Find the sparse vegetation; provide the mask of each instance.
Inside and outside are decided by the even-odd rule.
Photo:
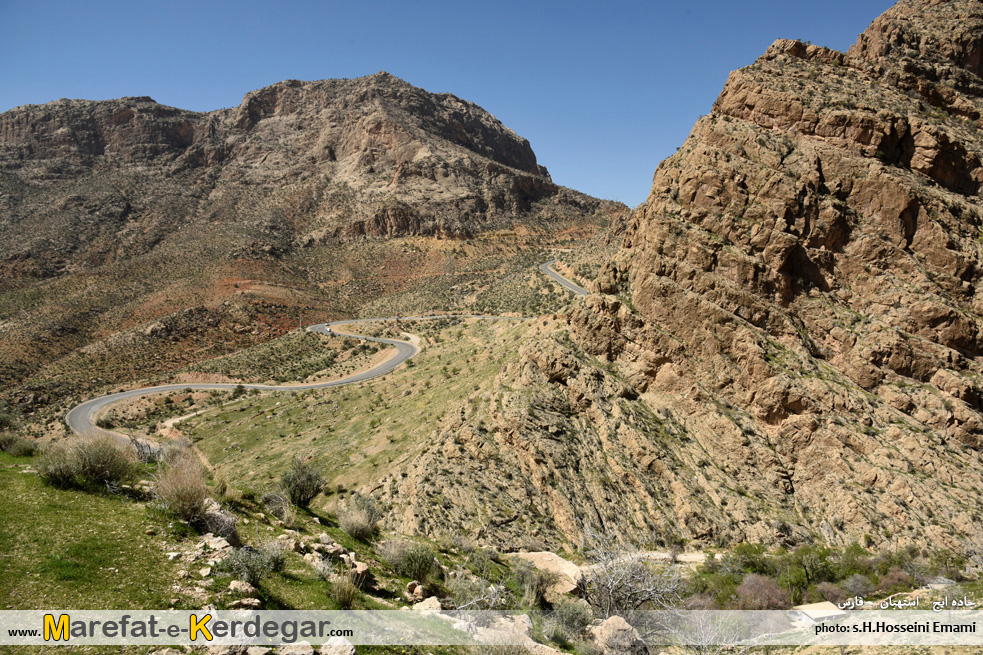
[[[367,542],[377,534],[379,522],[382,518],[382,513],[377,501],[370,496],[359,494],[352,494],[342,505],[338,512],[338,523],[340,528],[356,539]]]
[[[197,523],[203,518],[210,495],[203,469],[195,456],[189,452],[184,452],[170,456],[155,476],[153,489],[155,497],[174,516],[190,523]]]
[[[85,435],[72,439],[68,442],[49,445],[42,452],[37,462],[36,469],[41,478],[56,486],[64,488],[74,487],[83,488],[102,488],[112,491],[118,491],[121,485],[132,480],[135,474],[137,461],[133,449],[122,445],[114,437]]]
[[[425,585],[437,576],[440,570],[435,553],[429,546],[419,543],[401,540],[392,540],[381,545],[379,549],[379,555],[398,575],[415,580]]]
[[[259,547],[243,546],[219,562],[218,571],[223,574],[234,577],[254,586],[259,585],[262,579],[274,573],[282,571],[285,563],[285,554],[281,545],[272,540],[263,542]]]
[[[295,458],[288,469],[281,476],[279,485],[291,503],[300,507],[307,507],[311,502],[324,488],[325,481],[320,472],[314,465]]]

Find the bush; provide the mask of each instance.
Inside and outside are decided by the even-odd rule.
[[[338,523],[340,528],[354,538],[363,541],[368,541],[378,533],[378,524],[382,517],[382,513],[376,501],[370,496],[364,496],[359,493],[351,497],[343,504],[338,513]]]
[[[912,586],[914,582],[912,576],[898,568],[891,568],[886,574],[881,577],[878,587],[878,591],[888,594],[893,594],[909,590]]]
[[[18,435],[9,433],[2,433],[0,436],[0,450],[17,457],[30,457],[35,455],[38,449],[37,443],[31,439],[22,437]]]
[[[280,486],[290,502],[300,507],[307,507],[314,498],[323,490],[325,483],[324,479],[313,465],[305,463],[301,460],[295,458],[292,462],[290,468],[281,475]]]
[[[136,457],[131,447],[122,445],[116,437],[106,435],[102,436],[83,436],[75,441],[73,449],[78,460],[79,474],[85,482],[104,485],[109,488],[115,488],[134,477],[136,470]]]
[[[738,610],[766,610],[785,609],[789,607],[789,596],[787,592],[779,588],[773,580],[765,576],[753,573],[746,576],[736,590]]]
[[[410,578],[424,584],[440,570],[434,551],[425,545],[409,542],[401,541],[399,542],[388,542],[380,548],[380,557],[401,576]]]
[[[286,545],[280,541],[275,539],[265,539],[257,547],[260,556],[267,565],[270,571],[275,572],[280,572],[284,570],[288,551]]]
[[[849,596],[864,596],[868,595],[873,591],[873,587],[867,577],[858,573],[852,575],[840,584],[841,586]]]
[[[846,595],[840,587],[830,582],[824,582],[816,585],[816,590],[823,599],[829,602],[836,604],[842,603],[846,599]]]
[[[283,520],[285,514],[290,507],[290,501],[283,493],[276,491],[272,491],[263,495],[261,499],[265,510],[270,514],[280,520]]]
[[[319,562],[315,568],[316,572],[328,583],[327,595],[332,600],[342,609],[350,609],[361,596],[360,588],[362,581],[353,570],[339,565],[334,567],[325,562]]]
[[[48,482],[60,487],[74,487],[103,486],[112,491],[133,478],[136,471],[136,460],[134,451],[129,447],[121,444],[115,437],[107,436],[83,436],[73,439],[70,443],[53,445],[45,449],[40,458],[36,468],[40,476]]]
[[[209,495],[209,491],[205,481],[204,471],[192,453],[167,458],[169,462],[165,464],[155,478],[154,494],[167,509],[175,516],[190,523],[199,522],[204,516]]]
[[[527,607],[533,608],[541,606],[545,601],[549,590],[558,582],[559,576],[556,572],[544,571],[535,567],[530,562],[520,561],[515,564],[515,576],[523,592],[522,603]]]
[[[6,432],[15,430],[18,426],[18,421],[16,416],[12,411],[0,410],[0,432]]]
[[[282,570],[285,562],[285,553],[281,545],[268,542],[263,542],[259,547],[243,546],[219,562],[217,569],[220,573],[231,576],[255,586],[259,584],[262,579],[272,573]]]
[[[231,485],[224,476],[219,476],[216,482],[216,490],[222,500],[228,503],[237,503],[241,502],[243,495],[241,491]]]
[[[296,513],[295,508],[285,494],[279,491],[273,491],[264,494],[261,500],[266,511],[282,522],[286,528],[293,528],[296,521]]]
[[[78,469],[76,461],[69,446],[64,444],[53,444],[44,448],[35,465],[36,472],[45,482],[60,488],[68,488],[76,485]]]
[[[554,606],[554,616],[558,623],[568,634],[575,635],[581,635],[594,618],[589,605],[579,602],[564,600]]]

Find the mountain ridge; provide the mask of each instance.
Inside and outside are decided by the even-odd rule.
[[[651,538],[722,546],[743,541],[790,545],[819,541],[843,546],[853,541],[883,549],[917,544],[973,553],[983,527],[980,513],[983,430],[980,281],[983,259],[981,80],[975,75],[982,5],[964,0],[942,3],[902,1],[874,22],[848,53],[780,38],[754,64],[732,72],[710,114],[700,119],[678,152],[658,165],[647,202],[632,214],[620,252],[600,270],[588,296],[540,333],[498,377],[487,403],[477,403],[444,422],[434,452],[464,447],[474,456],[504,459],[529,485],[484,501],[509,507],[516,520],[489,526],[497,541],[516,544],[533,531],[548,546],[577,542],[585,529],[612,530],[627,539]],[[400,527],[435,531],[454,518],[422,501],[445,481],[432,479],[440,454],[429,454],[390,498],[410,506]],[[535,522],[522,508],[537,507]]]

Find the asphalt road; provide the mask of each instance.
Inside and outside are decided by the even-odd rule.
[[[459,314],[452,315],[403,316],[385,318],[344,320],[308,326],[307,331],[327,335],[338,335],[391,346],[396,349],[396,353],[385,361],[369,369],[338,380],[311,384],[277,385],[223,383],[199,383],[162,385],[125,391],[90,399],[71,409],[65,416],[66,425],[77,434],[95,434],[108,435],[130,443],[133,439],[119,433],[99,428],[95,423],[97,413],[108,405],[126,399],[151,394],[187,390],[232,390],[240,386],[246,389],[292,391],[318,389],[357,383],[375,378],[391,372],[419,352],[419,347],[405,341],[334,332],[337,327],[362,323],[402,320],[434,320],[444,318],[461,318],[507,320],[528,320],[528,317],[508,317]],[[587,295],[586,290],[563,277],[551,268],[555,260],[540,265],[540,270],[563,286],[578,295]],[[153,444],[140,440],[141,445],[153,448]]]
[[[558,260],[553,260],[543,264],[539,267],[541,271],[565,288],[580,296],[586,295],[590,292],[557,273],[551,266]]]
[[[528,320],[528,317],[503,317],[484,315],[429,315],[425,316],[403,316],[386,318],[345,320],[313,325],[306,328],[309,332],[353,338],[395,347],[396,352],[392,357],[369,369],[341,379],[320,383],[285,385],[218,383],[195,383],[162,385],[125,391],[90,399],[71,409],[65,416],[66,423],[71,430],[79,434],[102,434],[124,439],[129,442],[130,438],[112,431],[99,428],[95,423],[97,413],[108,405],[126,399],[150,394],[188,390],[232,390],[240,386],[246,389],[292,391],[318,389],[357,383],[388,374],[420,351],[418,347],[406,341],[372,337],[336,332],[334,328],[353,324],[402,320],[434,320],[444,318],[463,318],[509,320]]]

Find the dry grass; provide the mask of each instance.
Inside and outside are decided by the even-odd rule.
[[[349,498],[338,511],[338,523],[340,528],[354,538],[363,541],[369,541],[377,534],[379,523],[382,518],[382,513],[376,501],[369,496],[364,496],[359,493]]]
[[[164,465],[156,477],[154,485],[154,495],[175,516],[190,523],[201,520],[204,515],[207,501],[210,496],[203,469],[193,454],[186,452],[182,454],[173,454]]]
[[[75,487],[103,487],[114,491],[134,477],[137,465],[136,453],[131,447],[123,445],[115,438],[104,435],[83,435],[67,442],[51,445],[44,449],[38,461],[36,469],[41,477],[48,482],[62,488]]]

